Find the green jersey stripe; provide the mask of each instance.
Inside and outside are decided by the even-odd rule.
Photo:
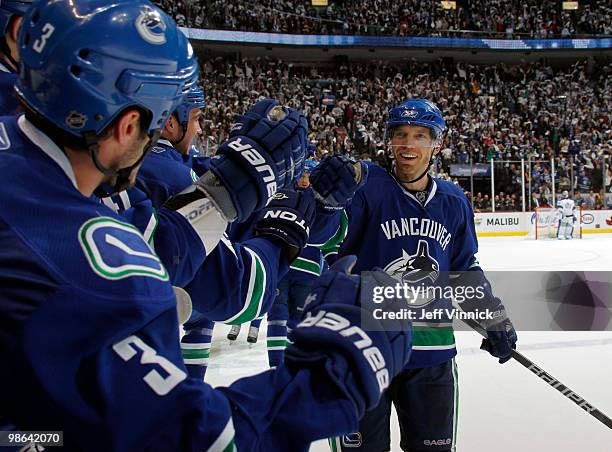
[[[340,224],[336,232],[326,243],[319,247],[324,253],[328,249],[333,248],[339,245],[346,238],[348,230],[348,218],[346,210],[342,210],[340,221]]]
[[[226,425],[215,441],[207,450],[207,452],[234,452],[237,450],[235,444],[235,432],[231,416]]]
[[[413,346],[446,346],[453,345],[455,341],[453,329],[449,327],[438,328],[414,327],[412,336]]]
[[[317,276],[321,275],[321,268],[318,262],[299,257],[294,260],[290,266],[291,269],[299,271],[304,271],[304,272],[313,274]]]
[[[285,340],[268,340],[267,343],[267,347],[282,347],[283,345],[285,348],[288,344],[289,343]]]
[[[251,263],[249,284],[244,307],[239,313],[224,322],[231,325],[237,325],[248,322],[256,318],[260,315],[263,300],[264,290],[266,282],[266,273],[262,262],[259,256],[249,248],[245,247],[245,249],[251,256]]]
[[[181,349],[181,352],[184,359],[196,359],[209,358],[210,356],[210,349]]]

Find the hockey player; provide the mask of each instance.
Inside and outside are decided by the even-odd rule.
[[[352,254],[357,256],[356,272],[378,267],[405,283],[417,285],[424,281],[441,285],[443,278],[442,272],[458,272],[453,284],[468,286],[488,286],[476,259],[477,243],[471,206],[460,188],[451,183],[429,176],[428,172],[442,144],[442,135],[446,127],[441,112],[431,101],[413,98],[388,111],[387,134],[390,143],[392,162],[387,170],[371,165],[368,183],[356,195],[348,209],[349,222],[347,238],[340,248],[340,256]],[[359,450],[377,452],[390,450],[390,423],[391,403],[396,405],[401,433],[401,448],[406,451],[454,451],[457,402],[457,375],[454,359],[456,352],[451,319],[414,322],[413,354],[404,371],[394,379],[377,408],[367,413],[360,423],[359,433],[332,440],[332,448],[339,450]],[[516,341],[516,333],[500,301],[488,291],[480,309],[489,308],[496,318],[484,325],[489,333],[483,347],[503,362],[507,361]],[[420,299],[419,303],[425,307],[451,308],[450,300]],[[471,310],[476,308],[471,301],[463,304],[462,309]]]
[[[19,52],[17,42],[18,32],[22,22],[23,16],[27,11],[33,0],[7,0],[0,2],[0,30],[2,33],[2,37],[0,41],[0,115],[9,115],[17,112],[18,103],[14,90],[14,85],[17,78],[17,72],[19,61]]]
[[[0,153],[0,177],[12,190],[0,190],[0,360],[4,366],[0,376],[0,415],[24,430],[61,430],[66,449],[101,451],[153,450],[306,451],[312,440],[352,430],[364,412],[374,406],[381,395],[380,372],[393,378],[410,356],[410,329],[403,322],[395,330],[364,332],[357,326],[363,313],[357,304],[361,278],[331,271],[314,289],[306,320],[295,331],[295,345],[288,350],[287,363],[276,370],[240,380],[227,388],[215,389],[186,376],[178,343],[176,301],[164,267],[137,230],[91,196],[98,185],[106,181],[117,189],[134,180],[138,168],[185,89],[197,77],[197,64],[187,40],[171,19],[153,5],[143,0],[36,1],[25,20],[20,41],[22,61],[17,90],[26,115],[0,119],[10,143],[9,151]],[[232,206],[245,212],[257,202],[237,200],[232,186]],[[262,147],[258,151],[269,165],[274,162]],[[324,319],[334,319],[342,328],[330,328]],[[366,338],[370,345],[366,355],[359,346]],[[371,366],[370,357],[376,354],[376,370]],[[305,411],[313,417],[305,423]],[[239,165],[241,155],[232,156]]]
[[[562,192],[562,196],[557,203],[557,207],[559,216],[557,235],[557,240],[571,240],[573,236],[574,225],[578,220],[576,216],[576,208],[574,200],[570,199],[567,191],[566,190]]]

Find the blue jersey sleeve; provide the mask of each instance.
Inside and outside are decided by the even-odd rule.
[[[345,238],[340,247],[337,254],[341,256],[353,254],[357,255],[362,247],[364,238],[362,232],[365,228],[369,215],[364,189],[358,191],[350,204],[346,209],[347,227],[345,234]]]
[[[285,451],[306,452],[314,440],[339,435],[352,433],[358,429],[358,419],[356,407],[341,395],[339,389],[330,383],[324,361],[311,365],[308,369],[288,370],[283,364],[274,370],[239,380],[227,388],[219,389],[229,399],[234,411],[233,420],[237,432],[236,445],[238,451]]]
[[[473,210],[465,197],[461,201],[461,210],[457,213],[460,215],[455,238],[453,242],[451,260],[451,270],[456,271],[469,271],[480,267],[476,258],[478,250],[478,243],[475,229],[474,216]]]
[[[187,377],[178,343],[176,309],[170,285],[155,278],[141,275],[103,283],[108,290],[98,290],[93,286],[67,284],[58,268],[32,250],[0,220],[0,283],[3,289],[0,295],[0,360],[8,366],[0,375],[1,417],[23,430],[60,430],[64,432],[64,446],[68,449],[85,449],[93,451],[167,450],[228,450],[255,451],[287,450],[306,451],[313,440],[349,432],[358,426],[355,406],[328,377],[323,363],[292,371],[282,366],[275,370],[240,380],[227,388],[216,390],[198,380]],[[87,275],[83,280],[96,282],[95,275]],[[303,413],[317,414],[304,421]],[[87,267],[79,272],[92,272]]]
[[[343,226],[342,222],[342,218],[345,214],[345,210],[340,210],[331,212],[327,211],[317,202],[317,206],[315,218],[310,228],[310,232],[308,244],[314,246],[321,248],[326,246],[331,239],[340,234]]]
[[[188,168],[177,164],[174,173],[165,178],[157,177],[152,177],[146,174],[139,175],[137,180],[136,187],[143,191],[152,202],[155,207],[160,207],[171,197],[179,193],[188,187],[192,185],[197,178],[191,172]]]
[[[7,116],[17,114],[19,109],[19,103],[14,89],[14,85],[17,80],[17,74],[15,73],[4,72],[0,71],[0,116]]]
[[[210,320],[233,324],[241,324],[262,316],[270,309],[275,297],[275,292],[278,282],[288,272],[288,263],[285,254],[279,246],[263,238],[253,238],[240,243],[232,243],[225,237],[207,258],[191,282],[185,288],[191,297],[194,309]]]
[[[189,165],[193,170],[198,177],[200,177],[205,173],[210,170],[211,164],[211,157],[191,156],[191,165]]]
[[[143,191],[135,187],[127,191],[122,192],[111,198],[106,198],[101,201],[140,230],[146,240],[153,248],[168,271],[172,285],[182,287],[192,280],[206,257],[206,252],[201,240],[186,219],[178,213],[164,208],[155,209],[153,203]]]

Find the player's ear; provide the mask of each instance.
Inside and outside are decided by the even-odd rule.
[[[140,122],[145,119],[141,117],[141,113],[136,109],[128,109],[121,114],[115,124],[114,131],[114,137],[118,143],[122,146],[128,147],[141,137],[141,129]]]
[[[172,113],[168,118],[161,133],[163,137],[167,138],[174,141],[176,135],[179,131],[178,126],[178,122],[175,116]]]
[[[9,31],[9,35],[12,40],[15,44],[18,40],[18,36],[19,30],[23,20],[23,17],[19,16],[14,16],[13,20],[11,21]]]
[[[442,138],[440,138],[435,146],[433,150],[433,155],[436,156],[438,155],[441,150],[444,146],[444,139]]]

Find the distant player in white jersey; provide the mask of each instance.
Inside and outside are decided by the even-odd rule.
[[[567,191],[562,191],[562,198],[557,203],[557,207],[559,214],[559,224],[557,234],[558,240],[568,240],[573,238],[574,223],[575,225],[577,218],[575,214],[576,208],[574,200],[570,199]]]

